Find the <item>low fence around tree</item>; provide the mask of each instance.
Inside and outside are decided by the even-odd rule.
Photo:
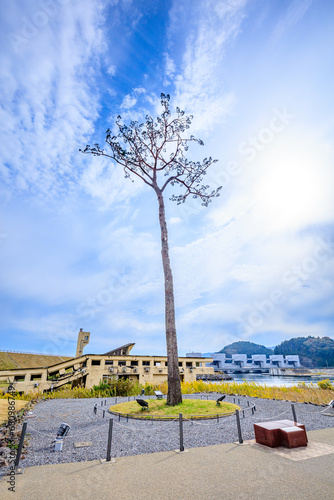
[[[250,417],[254,417],[257,410],[255,402],[244,397],[240,397],[229,397],[234,403],[240,405],[240,408],[227,415],[221,414],[185,416],[181,413],[177,416],[170,419],[173,424],[175,424],[179,438],[179,451],[183,453],[187,439],[187,429],[185,429],[184,424],[203,426],[207,427],[222,424],[227,421],[232,422],[234,418],[235,424],[231,424],[235,429],[236,442],[243,443],[243,426],[242,422]],[[101,425],[94,429],[93,432],[97,430],[102,431],[101,426],[105,431],[106,453],[105,457],[107,461],[111,461],[113,440],[113,429],[118,425],[120,432],[123,428],[129,431],[142,433],[143,429],[131,426],[131,420],[133,416],[125,414],[120,414],[111,413],[110,408],[115,405],[121,400],[121,402],[135,400],[137,396],[130,396],[119,398],[115,397],[110,401],[103,399],[93,404],[93,420],[97,420],[101,419]],[[274,421],[283,417],[292,419],[296,423],[298,416],[303,421],[303,414],[321,414],[329,416],[334,416],[334,410],[332,407],[332,402],[324,408],[310,411],[300,404],[297,412],[295,403],[290,402],[289,406],[283,411],[278,414],[272,414],[269,416],[258,415],[257,421],[261,422],[266,421]],[[26,420],[23,424],[20,442],[15,459],[15,466],[18,467],[28,423]],[[160,425],[156,422],[162,421],[166,422],[166,419],[153,417],[148,420],[140,419],[150,425]],[[204,396],[192,395],[185,396],[191,398],[214,399],[212,394]],[[37,436],[43,434],[49,436],[53,435],[34,429],[34,426],[29,424],[29,428],[37,433]],[[87,428],[87,436],[81,434],[81,438],[91,438],[90,432]],[[148,396],[144,399],[150,399],[155,398],[152,396]],[[73,427],[72,431],[77,430]],[[333,410],[332,414],[329,409]]]

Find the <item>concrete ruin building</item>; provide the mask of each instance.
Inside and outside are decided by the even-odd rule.
[[[107,381],[113,378],[126,378],[143,384],[147,382],[152,384],[166,381],[168,374],[167,356],[156,356],[134,355],[130,354],[135,343],[129,343],[103,354],[83,354],[83,349],[89,342],[91,332],[84,332],[81,328],[78,337],[76,357],[47,367],[29,368],[20,368],[0,371],[0,381],[13,384],[18,393],[27,393],[34,391],[41,393],[57,389],[70,383],[72,387],[81,386],[89,389],[103,381]],[[213,360],[194,356],[192,357],[179,357],[179,367],[181,381],[190,382],[197,380],[197,375],[214,374],[214,367],[206,367],[206,362]]]
[[[272,355],[256,354],[248,357],[246,354],[232,354],[230,357],[223,353],[214,353],[212,356],[213,361],[206,366],[212,366],[217,371],[240,373],[255,372],[268,372],[274,374],[279,374],[279,369],[287,369],[300,368],[301,366],[298,355]]]

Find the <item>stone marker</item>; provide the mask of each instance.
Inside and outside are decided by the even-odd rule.
[[[86,442],[80,442],[74,443],[74,446],[75,448],[88,447],[92,446],[92,442],[88,442],[90,441]]]

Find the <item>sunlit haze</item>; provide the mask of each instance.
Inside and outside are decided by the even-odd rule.
[[[99,353],[135,341],[134,354],[166,354],[164,327],[164,294],[157,201],[153,191],[138,180],[125,179],[122,169],[105,159],[79,153],[86,144],[104,144],[106,128],[112,128],[118,113],[126,121],[160,113],[160,92],[170,93],[172,110],[177,106],[195,116],[190,132],[204,141],[204,147],[192,142],[188,152],[191,159],[218,158],[204,181],[214,189],[222,185],[221,196],[205,207],[192,198],[180,206],[168,199],[180,190],[169,187],[166,197],[171,262],[174,275],[177,330],[180,356],[188,352],[215,352],[234,341],[246,340],[270,346],[295,336],[333,336],[334,237],[333,233],[334,37],[334,3],[329,0],[169,0],[4,0],[0,1],[1,142],[0,161],[1,349],[74,355],[79,328],[92,332],[86,352]]]

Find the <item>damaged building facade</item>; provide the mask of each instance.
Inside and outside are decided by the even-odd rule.
[[[103,381],[107,381],[113,378],[126,378],[143,384],[148,383],[160,383],[167,380],[168,372],[167,356],[154,356],[134,355],[130,354],[135,343],[129,343],[104,354],[83,354],[84,347],[89,343],[90,333],[80,330],[78,338],[76,357],[51,366],[35,368],[20,368],[0,371],[0,381],[13,384],[18,393],[28,393],[32,391],[45,392],[58,389],[66,384],[71,384],[72,387],[81,386],[89,389]],[[206,362],[212,360],[195,357],[179,357],[179,368],[181,381],[188,382],[194,381],[202,375],[213,374],[215,368],[206,366]]]

